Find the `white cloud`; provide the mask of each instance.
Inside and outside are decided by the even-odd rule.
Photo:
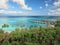
[[[54,2],[54,6],[60,6],[60,0],[56,1],[58,2]]]
[[[60,8],[59,8],[57,9],[56,10],[56,14],[60,15]]]
[[[60,8],[58,8],[54,10],[49,10],[49,12],[52,16],[52,14],[59,15],[60,15]]]
[[[49,6],[47,2],[45,5],[47,8]]]
[[[56,11],[54,10],[49,10],[49,12],[53,13],[54,12]]]
[[[48,11],[48,15],[51,15],[50,11],[49,13]]]
[[[48,2],[51,0],[47,1],[45,1],[45,6],[48,7],[49,6]]]
[[[37,14],[40,12],[28,12],[16,11],[12,11],[4,10],[0,10],[0,14],[5,14],[4,16],[36,16],[41,14]],[[2,15],[0,15],[0,16],[1,16]]]
[[[19,11],[20,12],[14,11],[10,11],[4,10],[0,10],[0,14],[13,14],[11,15],[16,14],[23,14],[23,12]]]
[[[54,6],[60,6],[60,2],[56,2],[55,1]]]
[[[39,8],[42,9],[42,7]]]
[[[48,14],[49,12],[52,16],[52,14],[55,15],[60,15],[60,7],[59,9],[60,5],[60,0],[57,1],[52,4],[54,5],[53,8],[55,9],[49,10]]]
[[[0,0],[0,8],[7,9],[8,7],[8,3],[7,5],[8,0]]]
[[[59,8],[56,10],[60,12],[60,8]]]
[[[21,6],[22,8],[23,9],[28,10],[32,10],[32,8],[27,6],[25,3],[25,0],[13,0],[13,2],[15,2]]]
[[[25,0],[13,0],[13,2],[15,2],[20,5],[22,9],[28,10],[32,10],[32,8],[31,7],[27,7],[29,6],[25,4]],[[0,0],[0,9],[7,9],[11,6],[8,5],[8,1],[10,0]]]

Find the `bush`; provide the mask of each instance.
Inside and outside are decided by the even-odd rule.
[[[1,45],[60,45],[60,27],[57,25],[60,25],[60,22],[58,22],[56,23],[54,28],[47,28],[37,27],[33,28],[35,27],[31,27],[28,29],[20,29],[18,28],[14,30],[16,31],[12,31],[6,38],[6,39],[3,40],[3,42],[1,42]],[[0,30],[0,36],[2,36],[3,32],[4,31]],[[7,38],[8,37],[8,40]]]

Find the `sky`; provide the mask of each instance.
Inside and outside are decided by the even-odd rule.
[[[53,15],[56,16],[56,15],[60,16],[60,0],[0,0],[0,16],[3,16],[1,15],[6,16],[4,15],[11,16],[44,16],[42,15],[46,16],[45,15],[49,16]]]

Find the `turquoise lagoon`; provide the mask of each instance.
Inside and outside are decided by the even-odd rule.
[[[43,25],[42,20],[56,20],[56,17],[52,16],[34,16],[36,17],[32,16],[29,17],[27,16],[28,17],[24,16],[26,17],[20,16],[6,16],[4,17],[0,17],[0,29],[3,29],[5,31],[12,31],[16,29],[17,28],[29,28],[31,26],[38,27],[36,26],[46,27],[47,25],[48,24],[44,24]],[[4,24],[8,24],[10,26],[7,28],[2,28],[3,23]],[[32,21],[39,20],[41,22],[37,23],[31,22],[32,19]]]

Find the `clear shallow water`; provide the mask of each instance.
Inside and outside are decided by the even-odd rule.
[[[32,25],[35,27],[39,26],[46,27],[48,25],[46,24],[41,24],[43,23],[39,20],[54,20],[57,18],[55,17],[51,17],[47,16],[46,18],[46,16],[42,16],[38,17],[39,16],[35,17],[18,17],[10,16],[12,17],[8,16],[10,17],[0,17],[0,29],[3,29],[5,31],[12,31],[17,28],[28,28]],[[7,28],[2,28],[3,23],[4,24],[8,24],[10,26]],[[37,23],[31,22],[31,20],[35,21],[33,20],[38,20],[41,22]]]

